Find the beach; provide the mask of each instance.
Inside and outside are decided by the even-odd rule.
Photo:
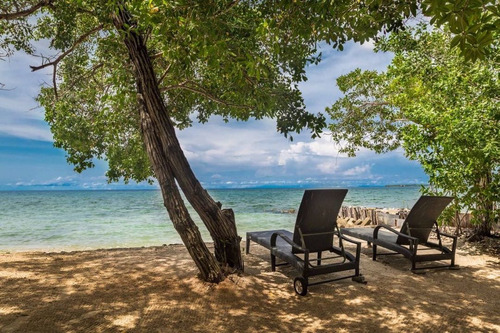
[[[234,274],[218,285],[205,283],[198,278],[196,268],[168,219],[158,191],[13,191],[0,193],[0,332],[403,332],[500,332],[500,255],[460,241],[455,260],[461,270],[433,270],[423,275],[411,274],[409,261],[400,256],[382,256],[375,262],[371,260],[371,248],[363,244],[361,258],[361,272],[369,283],[360,285],[348,279],[310,287],[306,297],[296,295],[292,285],[296,272],[288,267],[279,267],[276,272],[271,272],[268,251],[253,243],[250,254],[243,254],[245,272],[239,275]],[[215,199],[234,209],[239,236],[244,237],[246,231],[281,229],[292,230],[304,189],[265,189],[261,190],[223,190],[211,192]],[[371,207],[396,207],[409,208],[419,196],[418,188],[350,188],[344,204]],[[198,221],[204,239],[209,239],[207,233]],[[346,250],[355,251],[349,243]]]
[[[308,295],[304,297],[295,294],[292,283],[295,272],[290,268],[281,268],[271,273],[268,251],[252,243],[251,254],[244,255],[245,271],[242,275],[233,275],[218,285],[202,282],[197,277],[197,270],[183,246],[179,245],[66,252],[0,252],[0,332],[405,332],[500,332],[500,262],[499,257],[462,244],[458,247],[456,261],[461,270],[433,270],[423,275],[412,274],[409,270],[409,261],[399,256],[384,256],[375,262],[371,260],[371,249],[363,245],[361,263],[361,272],[369,283],[365,285],[346,280],[310,287]]]

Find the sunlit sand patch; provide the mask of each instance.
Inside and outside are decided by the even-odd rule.
[[[122,302],[111,302],[113,303],[109,303],[109,305],[111,308],[118,309],[123,309],[128,307],[129,305],[128,303]]]
[[[360,305],[371,302],[373,300],[367,296],[358,296],[358,297],[351,299],[347,299],[343,301],[348,305]]]
[[[473,273],[474,277],[479,277],[488,279],[500,281],[500,271],[496,271],[486,270],[481,269]],[[500,283],[499,286],[500,288]]]
[[[244,316],[246,315],[248,310],[246,308],[244,309],[232,309],[228,310],[228,314],[231,316]]]
[[[415,313],[413,314],[414,318],[421,322],[423,324],[440,325],[438,324],[442,321],[441,315],[432,313],[426,312],[421,308],[418,305],[415,309]],[[437,308],[440,305],[436,303],[430,303]]]
[[[113,325],[128,329],[131,329],[135,327],[137,322],[139,318],[139,314],[137,313],[133,313],[135,314],[122,315],[115,318],[111,320],[111,321]]]
[[[282,317],[282,322],[292,322],[298,324],[301,328],[300,332],[309,332],[313,333],[318,332],[344,332],[338,328],[340,327],[333,327],[331,322],[328,318],[322,319],[317,316],[312,317],[308,315],[304,314],[288,314]],[[339,314],[335,314],[335,320],[344,321],[336,316]],[[345,318],[349,319],[346,315]],[[340,314],[341,317],[344,314]]]
[[[480,318],[476,316],[472,317],[468,317],[467,320],[470,324],[470,326],[481,328],[481,331],[496,332],[500,332],[500,325],[496,325],[491,323],[488,323],[484,321]]]
[[[10,271],[2,270],[4,271],[0,271],[0,278],[12,278],[19,279],[23,278],[32,279],[37,279],[36,275],[34,273],[25,271]]]
[[[12,307],[6,306],[2,307],[0,307],[0,315],[4,315],[17,313],[24,312],[19,307],[15,306],[10,306]]]
[[[304,327],[302,332],[307,333],[309,332],[314,333],[320,331],[325,331],[326,328],[321,324],[321,321],[315,321],[313,322],[308,322],[306,327]]]
[[[81,316],[81,319],[90,319],[101,314],[101,311],[95,310],[91,311],[90,311]]]
[[[405,326],[402,319],[404,319],[397,309],[385,307],[384,309],[377,311],[377,318],[383,318],[383,323],[381,323],[380,327],[385,330],[390,331],[405,331],[404,328]],[[424,318],[419,318],[419,322],[424,322],[428,319]]]
[[[89,288],[89,286],[82,286],[82,284],[77,281],[73,280],[68,280],[63,283],[65,293],[69,295],[73,294],[77,292],[80,292]]]
[[[294,296],[296,296],[292,294],[293,291],[279,289],[275,288],[276,289],[271,289],[266,291],[265,293],[269,298],[272,301],[276,301],[287,297]]]

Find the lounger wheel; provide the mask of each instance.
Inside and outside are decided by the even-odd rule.
[[[360,274],[361,275],[359,275],[352,277],[352,281],[359,283],[366,284],[367,284],[367,282],[364,277],[364,276]]]
[[[307,290],[308,284],[306,279],[302,277],[296,277],[294,280],[294,289],[297,294],[301,296],[305,296],[307,294]]]

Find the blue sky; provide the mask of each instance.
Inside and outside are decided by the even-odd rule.
[[[320,139],[313,140],[306,134],[294,135],[293,143],[276,132],[275,123],[272,119],[243,122],[231,121],[225,124],[220,118],[214,117],[206,124],[196,124],[192,127],[178,132],[180,142],[198,178],[207,188],[280,186],[293,187],[359,186],[376,186],[390,184],[419,184],[427,182],[427,178],[418,163],[406,159],[401,150],[381,155],[362,149],[354,159],[338,153],[338,148],[325,133]],[[94,169],[77,174],[65,159],[65,151],[52,147],[52,136],[48,126],[43,119],[43,109],[38,107],[35,98],[41,85],[51,80],[50,71],[31,73],[29,65],[38,64],[40,60],[20,53],[5,61],[0,61],[0,81],[9,90],[0,90],[0,189],[78,189],[151,188],[145,184],[107,184],[105,174],[107,162],[97,161]],[[342,53],[328,49],[323,50],[323,61],[317,66],[307,67],[308,81],[300,85],[308,110],[315,112],[322,112],[341,96],[335,83],[335,78],[356,68],[384,70],[391,60],[391,54],[375,54],[370,44],[361,45],[350,43]]]

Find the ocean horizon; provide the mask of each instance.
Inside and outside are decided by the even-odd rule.
[[[31,189],[0,190],[0,251],[64,251],[147,246],[181,243],[181,239],[170,222],[159,189],[59,189]],[[222,203],[223,208],[232,208],[235,212],[238,234],[243,237],[247,231],[278,229],[293,229],[297,210],[305,188],[276,188],[207,189],[214,199]],[[378,186],[348,187],[348,193],[342,205],[384,208],[410,208],[420,196],[419,185],[391,185],[389,186]],[[211,241],[207,231],[193,209],[188,206],[191,215],[198,226],[205,241]]]

